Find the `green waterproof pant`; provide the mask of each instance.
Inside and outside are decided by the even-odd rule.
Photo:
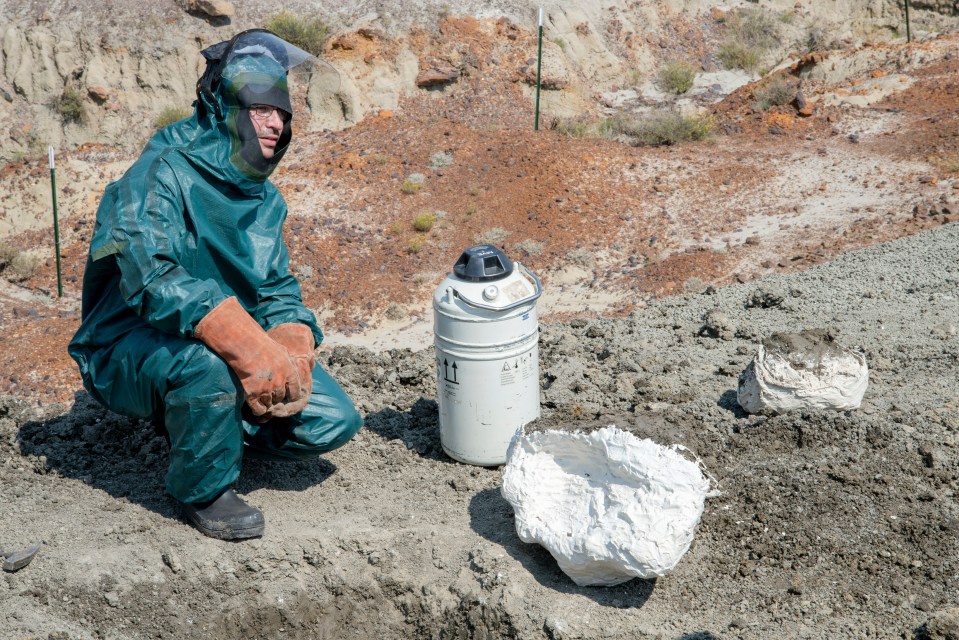
[[[170,437],[169,467],[165,482],[167,491],[179,501],[190,503],[212,500],[237,480],[243,456],[281,460],[304,460],[340,447],[353,437],[362,425],[362,420],[349,399],[340,387],[318,363],[314,368],[312,393],[309,404],[300,414],[259,424],[244,408],[244,395],[238,379],[223,360],[199,341],[172,336],[149,328],[131,331],[114,345],[87,355],[88,373],[84,381],[89,392],[102,404],[119,414],[158,421],[164,425]]]

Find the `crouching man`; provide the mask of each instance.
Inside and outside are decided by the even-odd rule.
[[[233,490],[244,456],[283,460],[309,459],[345,444],[361,428],[361,418],[339,385],[315,362],[314,350],[323,337],[313,314],[302,303],[299,282],[288,272],[288,252],[281,233],[288,207],[268,178],[285,153],[291,138],[292,109],[287,84],[287,70],[312,57],[267,31],[252,29],[202,51],[208,66],[198,82],[194,115],[159,131],[124,176],[108,186],[99,207],[83,283],[82,322],[68,349],[77,362],[87,391],[103,405],[120,414],[149,419],[164,428],[170,442],[169,465],[165,481],[167,491],[182,504],[186,518],[204,534],[221,540],[262,536],[265,526],[263,513],[245,503]]]

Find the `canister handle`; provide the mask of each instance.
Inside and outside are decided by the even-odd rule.
[[[538,277],[531,271],[519,262],[514,262],[514,267],[523,274],[530,277],[533,281],[535,285],[535,290],[533,294],[502,307],[494,306],[471,300],[455,289],[452,289],[454,294],[466,304],[475,308],[496,312],[507,311],[534,301],[538,299],[542,294],[542,286]]]

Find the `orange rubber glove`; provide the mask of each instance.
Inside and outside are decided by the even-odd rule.
[[[285,347],[270,338],[267,334],[234,297],[230,297],[218,305],[199,322],[194,332],[195,336],[224,359],[240,380],[247,402],[255,416],[262,416],[268,413],[274,406],[284,402],[293,390],[296,394],[301,386],[299,371],[293,358]]]
[[[287,417],[298,413],[304,409],[308,403],[312,387],[312,370],[315,364],[315,344],[312,332],[306,325],[295,323],[284,323],[271,328],[267,331],[267,335],[288,350],[296,365],[299,376],[299,388],[295,390],[291,389],[285,402],[279,404],[269,411],[272,417]]]

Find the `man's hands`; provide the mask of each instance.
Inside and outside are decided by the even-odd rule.
[[[245,393],[246,401],[255,416],[265,419],[272,417],[287,417],[302,410],[308,402],[312,381],[312,335],[307,327],[303,327],[309,335],[310,347],[310,367],[299,364],[286,347],[268,335],[240,304],[234,296],[219,304],[198,323],[194,335],[224,359],[238,377]]]
[[[314,353],[315,345],[312,331],[305,325],[294,323],[284,323],[271,328],[267,331],[267,335],[279,344],[286,348],[295,362],[298,374],[299,384],[297,389],[290,388],[286,401],[277,404],[269,412],[272,417],[287,417],[298,413],[304,409],[308,403],[312,387],[312,370],[315,364],[315,358]]]

